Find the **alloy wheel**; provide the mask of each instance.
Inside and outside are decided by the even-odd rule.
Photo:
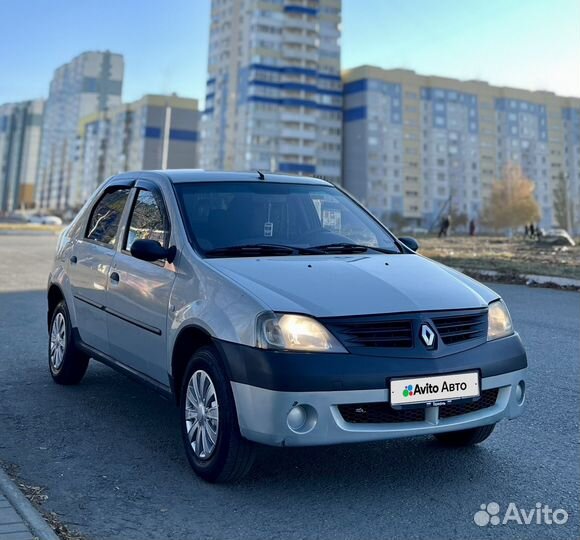
[[[204,370],[196,370],[188,382],[185,403],[185,419],[188,439],[196,456],[203,460],[209,459],[215,450],[219,427],[219,407],[214,385],[209,375]]]
[[[60,311],[54,318],[52,325],[50,337],[50,358],[51,366],[54,372],[58,372],[62,365],[64,357],[66,345],[66,324],[64,316]]]

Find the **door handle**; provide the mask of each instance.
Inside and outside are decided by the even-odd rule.
[[[69,258],[71,264],[76,264],[78,260],[77,258],[78,257],[74,255],[70,257],[70,260]]]
[[[116,272],[112,272],[110,275],[110,280],[113,282],[118,283],[120,278],[118,273]]]

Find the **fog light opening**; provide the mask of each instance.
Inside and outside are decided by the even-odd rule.
[[[522,405],[524,403],[525,399],[525,383],[522,379],[517,385],[515,394],[517,403],[518,405]]]
[[[287,424],[290,430],[298,434],[304,434],[310,432],[316,425],[318,416],[316,410],[312,406],[305,404],[300,404],[292,407],[287,416]]]

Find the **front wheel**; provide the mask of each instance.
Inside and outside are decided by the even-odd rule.
[[[435,434],[435,438],[441,443],[447,446],[453,446],[457,447],[464,446],[472,446],[480,443],[487,439],[492,433],[495,427],[495,424],[491,424],[480,427],[457,431]]]
[[[248,473],[254,460],[254,445],[242,437],[239,431],[234,400],[229,381],[224,373],[216,350],[212,347],[203,347],[194,353],[187,366],[181,387],[180,400],[181,430],[186,453],[189,463],[199,477],[209,482],[228,482],[240,479]]]
[[[49,330],[49,367],[52,378],[56,383],[64,385],[74,385],[80,383],[88,367],[89,357],[78,349],[72,338],[72,329],[65,300],[63,300],[57,306],[52,315]]]

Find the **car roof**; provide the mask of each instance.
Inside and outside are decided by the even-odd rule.
[[[170,169],[168,170],[134,171],[119,174],[113,178],[118,179],[129,178],[134,179],[137,177],[145,178],[155,176],[162,176],[168,179],[175,184],[197,182],[252,182],[263,181],[277,183],[288,183],[312,185],[333,185],[326,180],[305,176],[289,175],[265,172],[261,173],[257,172],[208,171],[200,169]]]

